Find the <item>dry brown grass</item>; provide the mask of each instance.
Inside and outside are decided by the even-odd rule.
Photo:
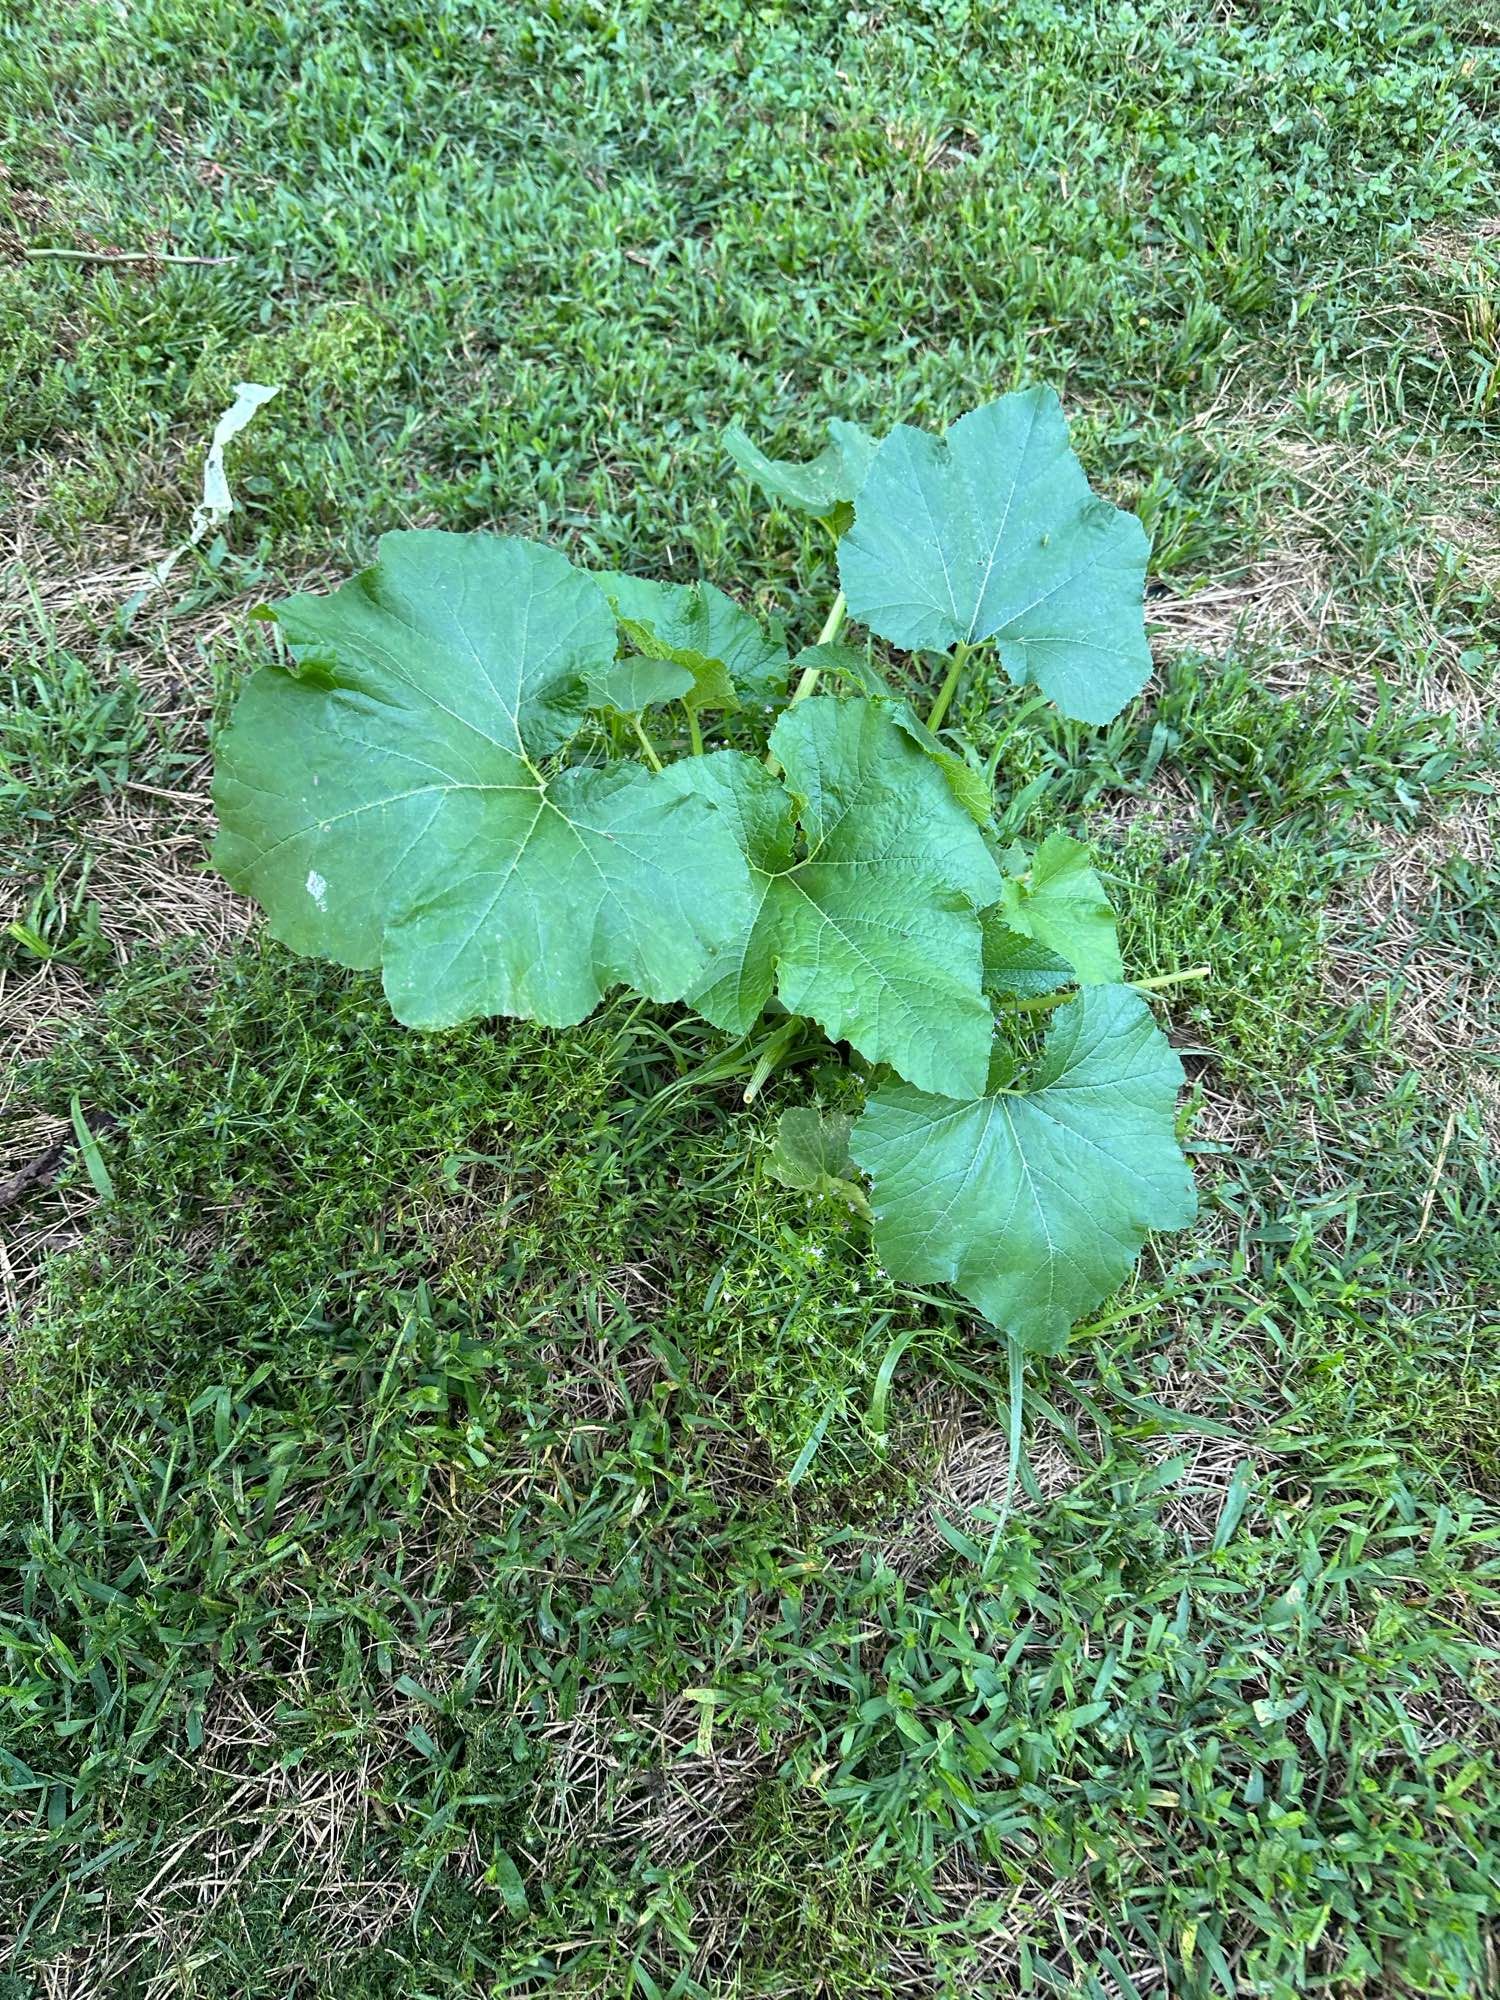
[[[932,1456],[923,1474],[924,1492],[920,1506],[891,1525],[882,1538],[882,1555],[896,1573],[913,1581],[952,1555],[937,1517],[983,1539],[990,1533],[1008,1492],[1012,1512],[1031,1515],[1075,1488],[1109,1455],[1109,1446],[1084,1404],[1071,1394],[1064,1375],[1049,1385],[1048,1396],[1073,1429],[1076,1442],[1068,1442],[1050,1425],[1032,1426],[1025,1443],[1025,1479],[1011,1482],[1009,1440],[1003,1426],[978,1420],[971,1401],[955,1392],[934,1404],[926,1444]],[[1146,1459],[1159,1464],[1182,1455],[1188,1462],[1162,1502],[1163,1520],[1189,1542],[1200,1545],[1210,1540],[1234,1471],[1246,1460],[1261,1471],[1274,1467],[1277,1452],[1266,1440],[1264,1409],[1244,1407],[1241,1423],[1225,1405],[1223,1384],[1205,1380],[1196,1369],[1179,1368],[1162,1379],[1156,1398],[1165,1410],[1182,1416],[1181,1430],[1168,1425],[1142,1447]],[[1170,1301],[1149,1309],[1168,1337],[1178,1331],[1180,1317]],[[1194,1426],[1205,1416],[1231,1435],[1207,1435]]]
[[[763,1743],[757,1731],[716,1726],[711,1690],[688,1691],[667,1702],[658,1712],[631,1715],[628,1761],[620,1750],[621,1714],[610,1689],[588,1688],[577,1712],[543,1726],[549,1753],[543,1782],[532,1809],[541,1836],[531,1857],[539,1868],[588,1848],[648,1862],[656,1869],[690,1871],[689,1889],[694,1905],[695,1966],[703,1974],[730,1961],[738,1913],[734,1897],[723,1893],[725,1878],[745,1836],[745,1821],[763,1784],[772,1777],[788,1752],[785,1739]],[[655,1756],[643,1759],[641,1744],[655,1740]]]
[[[252,927],[254,910],[207,867],[207,854],[215,826],[205,782],[201,789],[171,791],[132,785],[108,802],[91,829],[91,842],[97,857],[89,885],[101,910],[101,926],[123,962],[141,944],[159,945],[175,940],[197,938],[218,954],[226,951]]]
[[[1259,1158],[1264,1146],[1264,1125],[1260,1109],[1242,1093],[1227,1087],[1216,1071],[1205,1067],[1193,1081],[1197,1100],[1191,1128],[1193,1142],[1200,1150],[1244,1161]]]
[[[1478,256],[1482,256],[1487,246],[1500,240],[1500,217],[1467,218],[1462,225],[1447,223],[1429,225],[1416,239],[1417,252],[1426,262],[1436,267],[1467,269]]]
[[[205,971],[255,925],[256,912],[207,867],[214,828],[207,743],[214,696],[213,654],[229,649],[261,594],[257,591],[175,614],[171,592],[148,597],[114,656],[139,684],[152,727],[170,736],[181,759],[168,784],[133,781],[94,802],[63,857],[76,903],[97,906],[99,927],[121,967],[141,951],[194,939],[205,948]],[[40,622],[51,642],[86,657],[100,652],[100,635],[149,577],[169,538],[152,520],[84,529],[80,548],[65,546],[44,524],[45,479],[35,467],[24,491],[13,492],[0,571],[0,644],[32,645]],[[21,1071],[93,1008],[95,991],[66,958],[53,957],[20,975],[0,973],[0,1187],[54,1141],[37,1136],[20,1096]],[[0,1292],[8,1318],[17,1321],[36,1291],[47,1261],[75,1241],[95,1197],[86,1184],[33,1195],[20,1222],[0,1211]],[[0,928],[23,917],[40,879],[23,862],[0,878]]]
[[[1085,1876],[1050,1878],[1033,1865],[1019,1882],[1004,1868],[954,1849],[935,1868],[933,1885],[941,1908],[940,1922],[971,1943],[972,1955],[964,1957],[965,1991],[981,1997],[1021,1992],[1023,1940],[1031,1951],[1044,1951],[1057,1963],[1097,1964],[1101,1948],[1121,1962],[1120,1945],[1091,1914],[1093,1899]],[[889,1970],[897,1991],[914,2000],[932,2000],[955,1989],[935,1985],[927,1951],[903,1941],[893,1951]],[[1146,1956],[1139,1945],[1124,1957],[1123,1968],[1141,1999],[1166,1990],[1166,1975],[1159,1961]],[[933,1922],[913,1901],[900,1909],[893,1930],[904,1940]]]
[[[136,525],[88,523],[77,530],[77,543],[66,542],[47,525],[42,513],[49,492],[70,470],[65,455],[32,466],[28,492],[15,497],[6,521],[6,549],[0,560],[0,622],[40,613],[66,643],[86,642],[115,616],[148,580],[149,565],[167,552]]]
[[[320,1933],[334,1950],[354,1952],[412,1917],[419,1886],[398,1872],[368,1873],[360,1863],[382,1805],[382,1771],[403,1753],[409,1706],[393,1704],[388,1715],[364,1717],[357,1751],[339,1771],[271,1761],[280,1736],[274,1715],[257,1708],[235,1684],[224,1684],[210,1702],[194,1774],[206,1784],[223,1780],[213,1803],[167,1838],[159,1866],[139,1895],[127,1905],[106,1901],[86,1952],[67,1953],[38,1968],[39,1992],[49,2000],[111,2000],[147,1962],[158,1968],[141,1990],[156,2000],[193,1991],[194,1967],[223,1959],[226,1940],[208,1935],[223,1914],[235,1915],[251,1882],[263,1895],[268,1884],[285,1892],[284,1908],[310,1902],[318,1908]],[[304,1968],[291,1962],[285,1970],[291,1992]]]
[[[1282,547],[1256,560],[1232,576],[1180,596],[1164,591],[1150,600],[1147,619],[1159,658],[1190,650],[1221,658],[1242,645],[1262,646],[1293,659],[1316,659],[1327,650],[1330,633],[1349,618],[1349,608],[1336,600],[1326,553],[1312,543]],[[1282,669],[1283,685],[1304,685],[1306,678],[1285,680],[1292,670],[1289,664]]]
[[[1465,859],[1487,874],[1500,898],[1500,811],[1493,800],[1477,798],[1465,808],[1406,835],[1380,829],[1378,857],[1348,894],[1331,900],[1327,913],[1326,980],[1330,998],[1344,1005],[1351,1000],[1390,1008],[1397,1047],[1441,1099],[1456,1106],[1474,1101],[1491,1134],[1500,1138],[1500,1096],[1495,1065],[1500,1059],[1499,967],[1478,948],[1470,948],[1457,936],[1443,935],[1431,921],[1443,871],[1454,859]]]
[[[892,1535],[884,1554],[895,1571],[912,1578],[950,1552],[936,1522],[939,1515],[968,1531],[1001,1506],[1010,1480],[1010,1454],[1006,1430],[986,1421],[978,1423],[970,1400],[955,1395],[937,1412],[930,1441],[934,1455],[922,1504]],[[1040,1431],[1027,1441],[1026,1468],[1046,1502],[1070,1490],[1083,1476],[1088,1458],[1103,1448],[1086,1414],[1075,1408],[1069,1413],[1079,1426],[1081,1453],[1072,1453],[1054,1431]],[[1020,1511],[1032,1511],[1038,1503],[1017,1479],[1010,1504]]]
[[[714,1727],[711,1693],[703,1690],[701,1699],[677,1698],[656,1722],[657,1768],[644,1780],[637,1776],[608,1819],[607,1838],[628,1853],[648,1853],[654,1865],[664,1869],[688,1864],[706,1868],[735,1838],[736,1826],[758,1787],[774,1772],[787,1751],[784,1742],[763,1746],[755,1732],[737,1730],[729,1737]]]
[[[1260,451],[1279,470],[1285,494],[1270,543],[1242,566],[1187,592],[1163,586],[1147,606],[1158,658],[1193,649],[1216,659],[1248,647],[1260,653],[1259,676],[1270,687],[1291,694],[1336,674],[1373,707],[1381,683],[1399,682],[1427,707],[1456,716],[1467,737],[1476,737],[1493,712],[1494,693],[1466,667],[1464,643],[1449,631],[1442,607],[1453,589],[1500,588],[1500,469],[1486,448],[1445,443],[1440,451],[1413,438],[1407,418],[1383,408],[1387,385],[1374,375],[1346,385],[1374,416],[1355,440],[1309,436],[1292,402],[1271,406],[1254,396],[1235,401],[1230,388],[1196,422],[1229,449]],[[1372,494],[1385,494],[1409,530],[1371,578],[1356,526]],[[1388,635],[1395,626],[1407,635],[1396,653]]]
[[[20,1066],[43,1053],[63,1027],[86,1014],[92,1005],[92,992],[85,982],[65,964],[48,961],[22,977],[0,975],[0,1115],[7,1115],[14,1107]],[[0,924],[9,923],[19,912],[22,902],[13,884],[0,885]]]
[[[74,1141],[70,1123],[24,1110],[0,1125],[0,1181],[11,1187],[31,1181],[47,1190],[43,1197],[25,1204],[17,1197],[0,1209],[0,1302],[5,1326],[18,1326],[27,1303],[35,1296],[50,1261],[80,1241],[96,1198],[88,1184],[57,1186],[52,1177]]]

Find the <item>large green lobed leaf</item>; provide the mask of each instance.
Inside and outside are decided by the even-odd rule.
[[[756,446],[741,426],[733,423],[724,434],[724,446],[739,468],[773,498],[792,508],[829,521],[839,533],[848,524],[850,504],[856,499],[876,451],[876,440],[858,424],[837,418],[829,423],[830,443],[811,461],[774,460]]]
[[[801,650],[791,662],[794,672],[814,666],[826,681],[839,678],[884,707],[906,736],[929,756],[943,772],[954,796],[979,827],[992,826],[994,807],[992,786],[981,771],[947,748],[918,716],[909,701],[896,693],[862,649],[835,643],[811,645]]]
[[[1148,540],[1139,520],[1095,496],[1068,441],[1067,426],[1055,393],[1040,386],[1008,395],[958,419],[943,438],[900,424],[879,444],[856,499],[854,524],[839,546],[840,576],[851,614],[891,643],[909,649],[940,649],[994,638],[1005,673],[1016,683],[1033,682],[1068,716],[1087,722],[1108,722],[1144,686],[1152,667],[1142,611]]]
[[[852,1157],[872,1181],[877,1248],[892,1275],[915,1283],[950,1282],[995,1325],[1032,1350],[1053,1351],[1062,1347],[1072,1326],[1125,1279],[1149,1230],[1183,1227],[1197,1210],[1191,1174],[1175,1138],[1174,1105],[1184,1072],[1142,998],[1125,986],[1089,987],[1057,1010],[1039,1067],[1028,1087],[991,1088],[964,1102],[931,1095],[902,1082],[882,1087],[869,1101],[852,1135]]]
[[[295,596],[275,612],[292,660],[256,671],[219,748],[214,793],[222,827],[213,858],[232,884],[265,905],[272,934],[296,949],[353,966],[380,966],[394,1012],[410,1024],[434,1028],[486,1013],[518,1014],[561,1026],[581,1020],[617,982],[660,1000],[678,998],[701,977],[709,950],[741,929],[750,902],[747,867],[728,826],[689,792],[632,764],[554,769],[547,761],[576,733],[591,686],[615,661],[615,618],[599,587],[554,551],[514,538],[418,532],[387,535],[375,566],[327,597]]]
[[[784,787],[755,759],[727,751],[669,767],[672,782],[712,802],[741,842],[752,877],[752,912],[742,931],[714,954],[707,978],[689,997],[708,1019],[731,1032],[748,1032],[775,991],[787,1009],[807,1015],[872,1061],[886,1062],[923,1088],[963,1094],[984,1088],[992,1020],[981,990],[981,937],[976,911],[999,896],[1000,875],[975,825],[954,798],[942,773],[879,704],[815,697],[790,708],[777,723],[770,744],[784,771]]]

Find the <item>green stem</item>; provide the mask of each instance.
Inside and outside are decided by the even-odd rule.
[[[842,627],[847,611],[845,594],[841,589],[836,596],[815,643],[820,646],[833,643]],[[788,706],[795,706],[813,693],[817,685],[821,669],[813,664],[803,670]],[[782,765],[773,751],[768,750],[764,761],[766,770],[774,777],[779,774]]]
[[[652,769],[659,772],[664,767],[643,725],[640,715],[635,713],[632,718],[635,733]]]
[[[952,660],[927,717],[927,728],[936,733],[943,723],[965,663],[973,648],[966,642],[960,641],[956,646]]]
[[[1131,989],[1142,993],[1167,989],[1177,985],[1205,980],[1212,977],[1212,967],[1204,965],[1128,983]],[[1076,989],[1069,988],[1055,993],[1014,1000],[1007,1003],[1007,1011],[1029,1013],[1046,1011],[1063,1004],[1071,997]]]
[[[820,646],[833,643],[842,627],[847,611],[845,593],[840,589],[815,643]],[[814,692],[822,669],[816,666],[808,666],[803,672],[788,706],[794,706]]]
[[[1202,981],[1212,977],[1212,966],[1203,965],[1156,976],[1142,980],[1129,982],[1134,990],[1143,992],[1168,989],[1176,985]]]
[[[1022,1452],[1025,1378],[1025,1351],[1014,1338],[1007,1341],[1009,1352],[1009,1407],[1008,1462],[1004,1492],[994,1533],[996,1543],[1011,1509]]]
[[[691,755],[702,756],[704,747],[701,727],[696,707],[685,705],[688,723]]]
[[[18,254],[29,259],[49,259],[99,265],[127,264],[160,264],[194,266],[221,266],[235,262],[233,258],[149,251],[117,252],[43,246],[19,245]]]

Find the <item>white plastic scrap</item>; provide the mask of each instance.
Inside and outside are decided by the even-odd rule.
[[[201,501],[195,508],[188,539],[151,570],[157,583],[163,583],[178,560],[232,513],[235,505],[228,482],[224,456],[226,446],[244,429],[259,409],[279,392],[280,385],[271,386],[243,382],[236,385],[234,401],[216,422],[204,466]]]

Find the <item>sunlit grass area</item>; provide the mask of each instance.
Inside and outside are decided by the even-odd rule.
[[[16,4],[0,24],[0,578],[3,582],[0,1271],[11,1321],[0,1369],[0,1996],[908,2000],[913,1996],[1485,1996],[1500,1990],[1500,1382],[1495,797],[1500,335],[1494,25],[1409,4],[1203,8],[584,4]],[[396,1027],[374,979],[291,959],[206,867],[211,744],[263,639],[256,604],[345,575],[391,526],[499,527],[662,578],[704,575],[813,638],[836,586],[827,536],[759,498],[720,447],[730,421],[799,456],[833,416],[931,425],[1032,379],[1058,388],[1091,479],[1150,528],[1154,683],[1113,725],[1087,730],[977,681],[962,721],[1000,760],[1003,829],[1091,839],[1139,975],[1210,965],[1157,1006],[1191,1076],[1184,1112],[1202,1210],[1057,1357],[1030,1367],[1014,1466],[1007,1353],[964,1309],[887,1277],[856,1214],[787,1192],[767,1170],[774,1118],[848,1089],[834,1059],[781,1073],[749,1112],[711,1066],[724,1040],[676,1010],[614,1005],[565,1033],[493,1021],[434,1036]],[[280,386],[229,452],[238,510],[152,589],[149,568],[187,538],[210,430],[242,379]]]

